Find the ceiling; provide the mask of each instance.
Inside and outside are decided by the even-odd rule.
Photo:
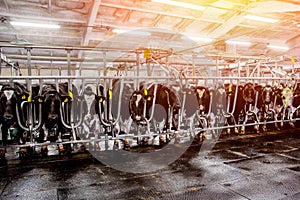
[[[148,0],[4,0],[0,0],[0,46],[4,55],[8,58],[25,66],[28,52],[24,46],[31,47],[31,63],[46,66],[65,65],[68,55],[66,49],[70,52],[71,64],[78,67],[84,61],[91,60],[93,65],[98,62],[103,62],[104,51],[106,60],[121,58],[119,62],[135,62],[136,52],[142,52],[148,48],[155,49],[158,54],[168,52],[172,54],[186,54],[190,56],[194,54],[205,54],[214,60],[218,58],[227,62],[232,60],[258,58],[283,60],[287,61],[293,56],[300,58],[300,2],[296,0],[281,1],[229,0],[177,0],[186,3],[203,6],[205,10],[199,10],[177,6],[173,6]],[[59,29],[36,28],[30,27],[20,27],[12,25],[12,21],[17,21],[60,25]],[[279,20],[273,24],[249,19],[244,16],[249,14]],[[233,40],[251,42],[248,46],[224,43],[228,40]],[[267,45],[285,46],[289,48],[284,50],[267,48]],[[194,40],[194,37],[208,38],[212,41],[202,41]]]

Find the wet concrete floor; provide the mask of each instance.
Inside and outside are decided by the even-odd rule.
[[[176,161],[157,171],[145,173],[129,173],[116,170],[99,162],[89,154],[77,154],[70,157],[51,158],[9,162],[5,165],[0,167],[0,199],[7,199],[11,200],[22,199],[34,200],[55,199],[206,199],[254,199],[274,199],[293,200],[300,199],[300,129],[295,129],[277,133],[266,133],[238,136],[224,136],[215,141],[213,149],[206,149],[198,145],[193,145]]]

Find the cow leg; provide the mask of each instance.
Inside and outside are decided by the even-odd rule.
[[[286,109],[284,106],[283,112],[281,114],[281,120],[284,120],[285,119]],[[280,127],[282,128],[284,125],[283,121],[280,122]]]
[[[265,133],[267,131],[267,127],[265,123],[262,125],[262,129]],[[265,120],[264,122],[266,122]]]
[[[295,128],[294,122],[292,121],[294,121],[293,118],[293,108],[291,107],[289,107],[288,112],[288,119],[290,120],[289,124],[291,128]]]
[[[57,137],[57,142],[62,142],[61,135],[61,131],[56,131],[58,132]]]
[[[43,157],[46,157],[48,154],[48,150],[47,145],[43,145],[41,148],[41,153]]]
[[[254,131],[257,133],[261,132],[259,130],[259,125],[254,125]],[[256,120],[255,123],[258,123]]]
[[[2,137],[2,142],[3,146],[6,146],[7,142],[7,132],[8,128],[6,128],[6,127],[2,125],[1,127]]]
[[[241,134],[245,134],[245,124],[246,124],[248,120],[248,116],[247,113],[243,122],[243,126],[241,126]]]
[[[89,134],[90,130],[89,129],[89,125],[87,121],[84,121],[82,125],[83,131],[84,136],[85,134],[85,138],[89,138]]]
[[[256,112],[255,114],[254,112],[254,115],[255,119],[254,119],[256,124],[254,125],[254,129],[256,133],[257,133],[261,132],[259,130],[259,119]]]
[[[226,131],[228,135],[232,133],[231,132],[230,128],[227,128]]]
[[[119,148],[119,140],[116,140],[114,141],[113,150],[118,150]]]
[[[267,124],[266,126],[267,119],[267,115],[266,111],[261,111],[263,112],[262,119],[264,123],[262,126],[263,133],[264,132],[268,131],[267,130]]]
[[[227,135],[230,135],[231,134],[231,130],[232,129],[228,128],[226,130]],[[224,124],[228,126],[230,125],[228,121],[228,118],[226,118],[226,120]]]
[[[44,136],[43,140],[46,141],[47,141],[48,135],[48,130],[45,125],[45,123],[42,128],[43,128],[44,132]]]

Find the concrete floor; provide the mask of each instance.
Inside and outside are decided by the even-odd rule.
[[[200,146],[193,146],[182,156],[177,161],[158,171],[147,173],[130,173],[118,171],[100,163],[89,155],[83,154],[73,155],[70,160],[52,159],[52,158],[10,162],[5,166],[0,167],[0,199],[26,199],[30,200],[37,199],[143,199],[230,199],[271,199],[296,200],[300,199],[300,130],[295,129],[279,133],[264,133],[252,135],[234,136],[224,136],[217,141],[212,151],[200,151]]]

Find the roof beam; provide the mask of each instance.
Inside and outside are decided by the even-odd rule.
[[[229,19],[224,22],[224,23],[219,26],[213,31],[209,34],[209,37],[214,38],[220,38],[218,37],[222,36],[232,29],[238,25],[244,20],[244,16],[245,14],[240,13],[236,15],[235,14]]]
[[[77,23],[86,23],[82,18],[78,16],[66,17],[66,14],[56,14],[52,16],[43,16],[24,14],[25,13],[16,14],[19,13],[15,10],[10,9],[10,10],[8,13],[7,10],[1,9],[0,8],[0,12],[2,16],[4,16],[12,18],[18,18],[32,20],[39,21],[37,20],[46,21],[58,22]]]
[[[144,13],[146,12],[147,13],[157,14],[165,16],[176,17],[187,19],[195,20],[199,21],[203,21],[215,23],[223,23],[224,21],[225,20],[220,21],[220,20],[211,19],[200,17],[202,18],[192,16],[187,14],[187,13],[185,14],[172,12],[168,12],[160,10],[151,9],[147,8],[136,7],[124,5],[119,4],[107,3],[101,3],[102,6],[106,6],[108,7],[124,9],[138,11]]]
[[[94,1],[93,2],[93,3],[91,7],[87,21],[87,29],[86,27],[85,32],[83,38],[82,45],[84,46],[88,45],[89,39],[88,34],[92,32],[93,26],[95,22],[101,1],[102,0],[96,0]]]

